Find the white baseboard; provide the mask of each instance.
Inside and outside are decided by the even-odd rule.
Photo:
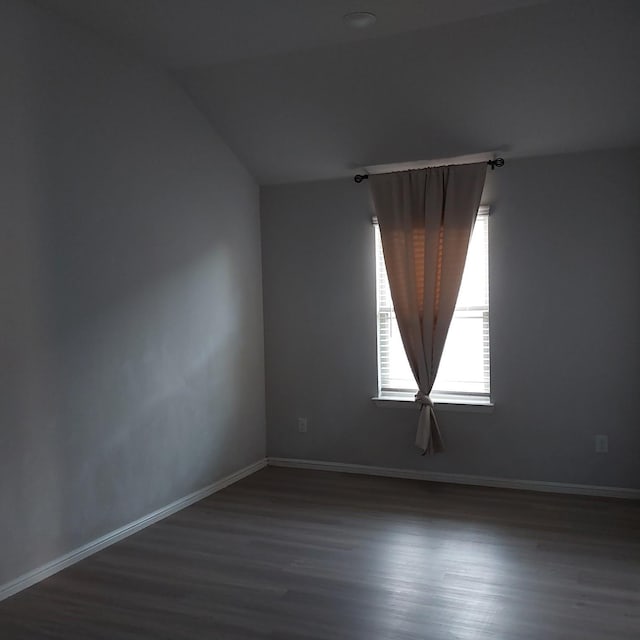
[[[542,492],[640,500],[640,489],[539,481],[491,477],[382,467],[334,462],[287,458],[268,457],[268,464],[271,466],[297,468],[368,475],[466,485],[523,490]]]
[[[0,601],[5,599],[37,583],[99,551],[153,524],[254,473],[267,465],[267,459],[262,459],[201,489],[177,500],[143,517],[82,546],[44,565],[25,574],[10,582],[0,586]]]
[[[268,465],[273,466],[368,475],[446,483],[556,493],[640,500],[640,489],[512,479],[382,467],[334,462],[286,458],[269,457],[258,461],[203,488],[198,490],[64,555],[5,584],[0,586],[0,601],[5,599],[45,579],[95,553],[155,523],[252,474]]]

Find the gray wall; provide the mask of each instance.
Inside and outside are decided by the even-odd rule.
[[[490,174],[483,202],[492,205],[490,240],[492,383],[495,411],[491,415],[451,412],[439,414],[448,451],[435,457],[420,457],[413,444],[416,422],[414,410],[377,408],[369,401],[377,389],[373,237],[367,186],[343,180],[264,188],[262,192],[263,264],[267,387],[268,455],[503,477],[640,488],[638,396],[640,385],[640,186],[640,151],[633,150],[508,161],[503,169]],[[610,453],[601,456],[594,453],[594,434],[608,434]],[[309,417],[309,432],[297,433],[296,416]]]
[[[0,3],[0,458],[0,584],[265,456],[264,388],[259,202],[257,185],[173,81],[160,72],[101,44],[94,34],[79,31],[25,4],[8,0]]]

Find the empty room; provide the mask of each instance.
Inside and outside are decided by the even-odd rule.
[[[0,640],[639,640],[640,633],[640,1],[631,0],[0,0]]]

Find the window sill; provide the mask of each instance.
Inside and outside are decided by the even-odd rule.
[[[489,399],[482,397],[467,397],[439,398],[434,395],[433,400],[437,411],[467,412],[474,413],[493,413],[494,405]],[[377,407],[390,408],[415,409],[417,405],[412,395],[382,395],[373,397],[372,400]]]

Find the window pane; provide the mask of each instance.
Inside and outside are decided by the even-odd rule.
[[[484,341],[485,327],[484,314],[480,312],[459,312],[454,317],[450,326],[434,389],[434,391],[481,394],[489,393],[488,378],[488,359],[485,363],[485,346]]]
[[[433,393],[490,394],[488,302],[488,216],[479,214],[471,239],[455,313],[450,326]],[[417,387],[407,360],[393,309],[378,228],[375,224],[378,310],[378,355],[380,391],[415,391]]]
[[[488,307],[488,215],[478,215],[471,238],[459,294],[457,299],[456,308],[483,307]]]
[[[381,380],[385,382],[382,388],[415,392],[417,387],[406,356],[394,312],[381,312],[381,321],[382,325],[380,333],[380,362]]]

